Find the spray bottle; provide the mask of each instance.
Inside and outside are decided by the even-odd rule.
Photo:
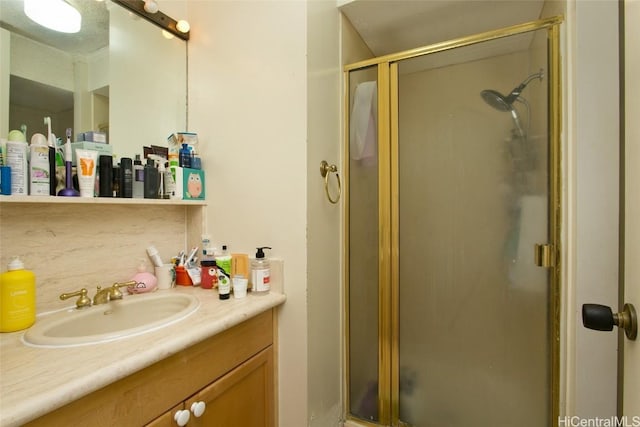
[[[153,159],[155,163],[155,167],[158,169],[159,180],[158,193],[158,198],[163,199],[169,199],[171,194],[169,191],[169,187],[168,182],[173,181],[171,173],[165,166],[167,160],[163,157],[159,155],[155,154],[148,154],[147,157]],[[175,190],[175,183],[171,191],[174,192]],[[171,178],[169,180],[168,174]]]

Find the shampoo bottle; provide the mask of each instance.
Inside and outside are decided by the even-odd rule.
[[[269,247],[258,247],[255,258],[251,262],[251,275],[252,291],[254,294],[261,295],[267,294],[270,290],[270,264],[269,259],[265,257],[263,249],[272,249]]]
[[[8,264],[8,271],[0,275],[0,332],[13,332],[28,328],[35,323],[35,276],[33,272],[24,269],[24,265],[20,259],[16,257]]]
[[[120,163],[120,181],[119,185],[120,197],[125,198],[132,198],[133,196],[132,183],[133,185],[133,168],[132,159],[130,158],[122,157]]]
[[[133,163],[133,175],[132,192],[133,198],[144,198],[144,168],[139,154],[136,154]]]
[[[144,168],[144,198],[149,199],[153,199],[158,198],[158,170],[155,168],[153,159],[147,157],[147,162]]]

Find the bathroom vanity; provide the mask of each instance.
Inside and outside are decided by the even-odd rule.
[[[66,348],[39,348],[27,346],[22,342],[20,332],[0,335],[0,351],[3,373],[0,383],[0,425],[76,425],[99,426],[128,425],[177,426],[176,418],[189,419],[186,425],[275,426],[274,335],[277,307],[285,301],[284,295],[276,293],[266,295],[220,301],[216,291],[191,288],[169,290],[163,292],[187,292],[198,297],[202,305],[187,318],[158,330],[111,342]]]

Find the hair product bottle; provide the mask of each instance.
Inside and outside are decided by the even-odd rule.
[[[133,182],[133,168],[132,159],[130,158],[122,157],[120,163],[120,186],[119,184],[120,197],[125,198],[133,198],[133,192],[132,188]]]
[[[33,272],[24,269],[24,265],[20,259],[16,257],[8,264],[8,271],[0,275],[0,332],[13,332],[28,328],[35,323],[35,276]]]

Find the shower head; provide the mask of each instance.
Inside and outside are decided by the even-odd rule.
[[[512,104],[517,100],[524,102],[528,109],[528,102],[519,96],[525,88],[532,80],[537,79],[542,80],[544,73],[541,68],[540,71],[529,76],[519,85],[515,88],[506,96],[495,90],[490,89],[482,90],[481,95],[482,99],[489,105],[495,109],[502,112],[510,112],[513,119],[516,130],[518,134],[523,140],[526,139],[526,134],[521,124],[518,112]]]
[[[517,100],[524,89],[532,80],[536,79],[542,80],[544,73],[541,68],[540,71],[529,76],[518,86],[511,91],[507,96],[503,95],[496,90],[488,89],[481,91],[481,96],[486,103],[499,111],[506,112],[514,110],[513,103]]]

